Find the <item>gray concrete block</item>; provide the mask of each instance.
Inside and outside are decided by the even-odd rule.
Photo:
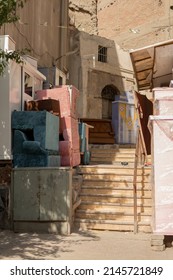
[[[151,246],[160,246],[164,244],[164,240],[162,239],[157,239],[155,240],[151,240]]]
[[[153,234],[151,237],[151,240],[164,240],[164,235],[160,234],[161,235],[157,234]]]
[[[151,246],[151,249],[154,251],[164,251],[165,249],[165,244],[157,246]]]

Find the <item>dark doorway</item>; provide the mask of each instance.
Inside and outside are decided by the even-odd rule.
[[[102,119],[112,119],[112,102],[115,101],[115,95],[116,95],[120,94],[118,89],[113,85],[108,85],[104,87],[101,93],[102,101]]]

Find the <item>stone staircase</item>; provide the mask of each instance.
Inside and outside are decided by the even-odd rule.
[[[91,164],[87,166],[78,166],[78,174],[83,175],[83,182],[80,194],[81,203],[75,213],[75,225],[79,228],[84,230],[89,229],[122,231],[134,231],[134,209],[133,186],[134,163],[135,149],[127,147],[119,147],[116,145],[106,145],[98,146],[91,146]],[[150,222],[151,224],[151,204],[150,175],[150,167],[139,166],[137,172],[137,214],[138,232],[151,232]]]
[[[90,163],[91,164],[121,164],[127,162],[129,166],[130,163],[134,164],[135,154],[135,147],[131,145],[132,146],[128,145],[120,146],[120,147],[115,144],[113,145],[90,145],[91,156]]]

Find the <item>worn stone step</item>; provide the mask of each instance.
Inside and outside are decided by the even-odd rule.
[[[75,226],[80,229],[83,230],[89,230],[87,229],[96,230],[104,230],[123,231],[134,231],[134,226],[132,223],[126,222],[118,224],[119,223],[113,223],[110,221],[102,221],[98,222],[97,220],[89,220],[91,221],[83,220],[81,221],[76,219],[75,222]],[[151,232],[151,228],[150,224],[141,223],[139,224],[138,225],[138,232],[152,233]]]
[[[129,189],[133,189],[133,181],[130,182],[125,179],[123,181],[121,177],[121,181],[111,180],[101,180],[93,179],[95,180],[89,179],[84,179],[83,181],[82,188],[87,188],[89,187],[94,189],[97,188],[115,188],[126,189],[124,190],[131,188]],[[145,182],[145,184],[142,182],[138,182],[137,187],[137,189],[151,189],[151,184],[147,182]]]
[[[90,165],[95,165],[104,164],[111,165],[112,163],[113,167],[123,167],[125,165],[129,167],[134,167],[134,159],[127,159],[119,158],[114,160],[113,158],[112,160],[109,158],[96,158],[92,159],[91,157],[90,161]]]
[[[91,135],[89,138],[89,142],[92,143],[101,143],[105,144],[103,143],[114,144],[115,142],[115,141],[114,137],[110,136],[110,137],[108,136],[107,138],[104,134],[103,136],[103,138],[101,134],[99,135],[94,136],[93,134],[93,138]]]
[[[105,152],[106,151],[102,152],[93,152],[92,150],[91,155],[92,159],[94,157],[100,158],[105,157],[109,157],[114,158],[118,157],[122,158],[120,157],[125,158],[133,158],[135,157],[135,153],[133,153],[129,152],[131,153],[126,152],[128,153],[118,152],[113,152],[109,151]]]
[[[133,188],[125,189],[120,189],[106,188],[94,187],[96,188],[84,187],[82,185],[82,188],[80,192],[81,195],[103,195],[103,196],[107,195],[111,196],[126,197],[132,197],[133,195]],[[137,191],[137,197],[145,196],[143,197],[147,198],[151,198],[151,192],[150,190],[146,190],[142,189]]]
[[[82,166],[78,166],[78,168],[77,169],[79,174],[108,174],[112,175],[117,174],[124,175],[128,174],[129,175],[134,175],[134,167],[132,166],[129,167],[125,166],[121,166],[107,165],[104,164],[100,165],[96,165]],[[145,176],[146,175],[150,175],[151,173],[151,168],[147,167],[143,168],[141,167],[137,169],[137,174]]]
[[[131,221],[133,224],[134,220],[134,215],[132,214],[126,213],[125,215],[120,213],[109,212],[88,210],[77,210],[76,212],[76,216],[74,216],[78,219],[86,219],[103,220],[108,220],[125,221]],[[151,215],[149,215],[142,213],[138,213],[137,220],[138,222],[143,221],[150,223],[151,221]]]
[[[134,198],[132,197],[134,196],[129,197],[123,196],[117,196],[103,195],[90,195],[80,194],[81,201],[84,202],[84,201],[89,202],[94,202],[107,203],[124,204],[128,204],[133,203]],[[145,206],[151,206],[151,198],[140,197],[139,199],[138,197],[138,201],[137,203],[141,205],[142,203],[144,207]]]
[[[103,211],[108,211],[108,212],[112,211],[117,213],[121,213],[122,215],[126,215],[126,213],[133,214],[134,212],[134,207],[133,203],[128,203],[130,204],[124,203],[126,204],[120,203],[111,203],[105,202],[107,203],[101,202],[103,203],[98,202],[94,202],[82,201],[78,209],[82,210],[86,210]],[[137,212],[139,213],[143,212],[147,214],[151,215],[152,208],[151,205],[147,205],[145,206],[138,201],[137,205]]]
[[[81,203],[76,210],[75,223],[79,227],[83,229],[92,229],[124,231],[134,231],[134,204],[133,189],[134,171],[135,149],[120,148],[114,145],[114,148],[110,148],[111,144],[104,147],[100,148],[93,147],[91,150],[91,156],[90,165],[86,166],[79,166],[76,171],[83,176],[83,182],[80,194]],[[150,228],[152,210],[151,203],[152,205],[151,196],[151,167],[146,167],[138,164],[137,175],[137,213],[138,231],[145,232],[151,232],[151,226]]]
[[[130,154],[134,155],[135,153],[135,149],[127,148],[98,148],[100,149],[96,148],[90,148],[91,155],[92,154],[119,154],[117,153],[122,154]]]
[[[113,157],[91,157],[90,162],[91,166],[93,164],[101,163],[102,164],[106,163],[107,164],[122,163],[122,167],[124,163],[133,163],[134,165],[134,157],[128,157],[130,158],[122,157],[117,157],[111,156]]]
[[[136,145],[137,144],[117,144],[113,143],[115,144],[89,144],[89,148],[92,149],[135,149]]]
[[[99,181],[97,180],[112,181],[118,181],[133,182],[133,175],[119,174],[87,174],[83,174],[83,180],[93,180]],[[138,175],[136,179],[137,184],[138,182],[145,183],[145,182],[149,183],[150,181],[151,180],[149,174],[148,176]]]

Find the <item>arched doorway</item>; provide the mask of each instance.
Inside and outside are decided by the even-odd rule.
[[[104,87],[101,93],[102,101],[102,119],[112,119],[112,103],[115,99],[115,95],[116,95],[120,94],[119,90],[113,85],[108,85]]]

